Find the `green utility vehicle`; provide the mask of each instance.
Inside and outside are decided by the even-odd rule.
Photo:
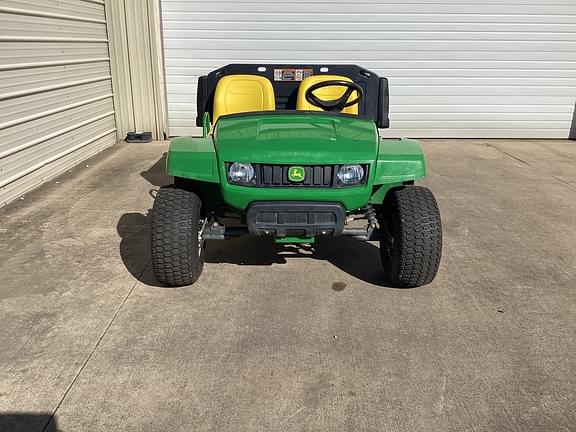
[[[196,125],[203,128],[203,137],[180,137],[172,140],[167,157],[167,173],[174,178],[174,184],[160,189],[156,198],[152,214],[152,262],[157,281],[170,286],[190,285],[197,280],[203,268],[206,240],[224,240],[243,235],[268,236],[278,243],[310,243],[324,236],[348,236],[365,241],[379,241],[385,278],[396,287],[414,287],[430,283],[436,275],[441,257],[442,239],[440,215],[435,199],[429,190],[413,184],[426,175],[425,159],[420,144],[414,140],[380,138],[378,128],[388,128],[388,81],[363,68],[353,65],[265,65],[231,64],[198,79]],[[238,254],[247,253],[239,247]]]

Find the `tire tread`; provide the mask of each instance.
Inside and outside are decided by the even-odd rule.
[[[388,278],[396,285],[404,287],[415,287],[428,284],[435,278],[440,264],[442,251],[442,233],[441,218],[437,203],[431,191],[425,187],[415,186],[408,186],[390,192],[390,196],[386,208],[388,212],[393,212],[398,222],[394,228],[398,251],[393,258],[391,262],[387,262],[383,252],[382,256],[384,266],[388,274]]]
[[[192,192],[172,186],[160,188],[153,207],[151,236],[152,250],[152,262],[155,275],[158,281],[169,286],[181,286],[193,284],[200,276],[203,266],[203,250],[201,255],[198,254],[198,221],[200,217],[201,202],[197,195]]]

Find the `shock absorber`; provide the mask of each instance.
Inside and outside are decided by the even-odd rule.
[[[368,219],[369,226],[373,228],[377,226],[378,221],[377,220],[376,212],[372,204],[368,204],[362,208],[365,214],[367,221]]]

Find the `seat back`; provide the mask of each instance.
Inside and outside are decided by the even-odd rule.
[[[271,81],[262,76],[237,74],[225,76],[220,79],[217,84],[214,96],[213,115],[212,124],[216,124],[219,117],[223,115],[245,112],[275,110],[275,98],[274,91]]]
[[[334,80],[338,80],[352,82],[350,78],[344,76],[334,75],[313,75],[304,79],[299,86],[297,98],[297,110],[318,111],[322,111],[322,108],[313,105],[308,102],[305,97],[306,91],[313,85],[320,82]],[[324,100],[333,100],[342,96],[347,89],[345,87],[337,86],[330,86],[315,90],[313,94]],[[350,114],[358,115],[358,103],[351,106],[343,108],[340,112]],[[350,96],[348,100],[352,100],[358,97],[355,90]]]

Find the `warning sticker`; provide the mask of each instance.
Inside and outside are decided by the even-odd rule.
[[[313,75],[313,69],[296,69],[291,68],[287,69],[274,69],[274,81],[301,81],[307,77]]]

